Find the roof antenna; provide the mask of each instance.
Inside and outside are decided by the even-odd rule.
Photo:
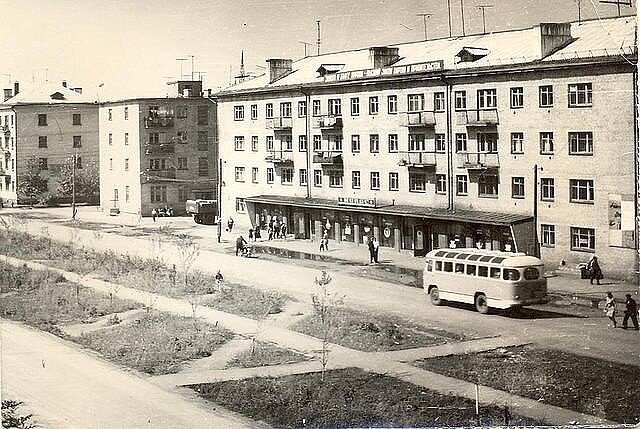
[[[463,0],[460,0],[461,19],[462,27],[462,35],[465,36],[465,28],[464,11],[464,7]]]
[[[321,40],[320,23],[321,22],[320,20],[316,20],[317,26],[317,54],[319,57],[320,53]]]
[[[427,19],[434,15],[427,13],[419,13],[421,14],[417,14],[417,16],[421,16],[423,18],[424,36],[424,40],[426,41],[428,40],[427,29]]]
[[[451,17],[451,0],[447,0],[448,19],[449,37],[450,39],[452,36]]]
[[[632,0],[625,1],[623,0],[599,0],[599,3],[608,4],[613,4],[617,5],[617,9],[618,17],[622,16],[621,15],[621,5],[632,7]]]
[[[241,50],[241,55],[240,72],[240,77],[244,77],[245,75],[244,55],[244,54],[243,50]]]
[[[481,5],[477,6],[480,11],[481,9],[482,14],[483,30],[483,34],[486,34],[486,24],[485,13],[485,9],[491,8],[494,6],[492,5]],[[577,0],[580,5],[580,3],[579,2],[582,0]]]

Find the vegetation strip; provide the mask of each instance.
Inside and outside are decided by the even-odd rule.
[[[227,368],[232,368],[236,367],[243,368],[250,368],[264,366],[279,365],[303,362],[312,358],[277,346],[273,344],[257,341],[253,341],[249,349],[239,353],[227,363]]]

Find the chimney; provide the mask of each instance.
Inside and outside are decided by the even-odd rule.
[[[14,96],[18,94],[20,89],[19,82],[15,81],[17,82],[14,82],[14,92],[13,94]]]
[[[12,98],[12,91],[9,87],[9,89],[4,89],[4,94],[3,101],[5,101],[11,98]]]
[[[571,23],[542,23],[539,25],[540,33],[541,58],[544,58],[564,47],[573,41],[571,34]]]
[[[369,59],[371,68],[380,68],[388,66],[398,61],[400,57],[399,56],[399,49],[392,47],[373,47],[369,49]]]
[[[292,71],[292,59],[269,59],[266,61],[268,64],[269,83],[272,83],[284,76]]]
[[[79,94],[82,94],[82,90],[83,91],[81,87],[75,87],[77,88],[72,88],[72,90]]]
[[[63,80],[62,83],[62,87],[66,88],[68,87],[67,85],[67,81],[65,80]]]

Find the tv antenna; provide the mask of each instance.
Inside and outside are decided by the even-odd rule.
[[[448,23],[449,35],[450,39],[452,36],[452,31],[451,12],[451,0],[447,0],[448,19]]]
[[[304,45],[304,56],[306,59],[307,55],[307,47],[313,44],[304,41],[300,41],[298,42]]]
[[[483,30],[483,34],[486,34],[486,27],[485,10],[491,8],[493,8],[493,5],[480,5],[478,6],[477,6],[480,11],[481,9],[482,14]],[[579,3],[580,0],[578,0]]]
[[[617,5],[617,9],[618,17],[622,16],[621,15],[621,6],[625,6],[632,7],[632,0],[625,1],[623,0],[599,0],[599,3],[608,4],[613,4]]]
[[[316,20],[317,26],[317,54],[319,57],[320,53],[321,39],[321,34],[320,25],[321,21],[320,20]]]
[[[425,41],[428,40],[427,29],[427,19],[434,15],[427,13],[421,13],[416,15],[419,16],[423,18],[424,38]]]
[[[465,36],[465,28],[464,11],[464,6],[463,1],[465,0],[460,0],[461,21],[462,25],[462,35]]]
[[[176,61],[178,61],[180,65],[180,76],[179,78],[180,80],[183,79],[184,75],[183,74],[183,62],[189,60],[189,58],[176,58]]]

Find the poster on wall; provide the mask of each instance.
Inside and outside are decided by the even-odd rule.
[[[634,235],[635,231],[634,224],[635,217],[633,195],[627,194],[609,194],[608,213],[609,235],[609,246],[613,247],[634,248],[635,244]]]

